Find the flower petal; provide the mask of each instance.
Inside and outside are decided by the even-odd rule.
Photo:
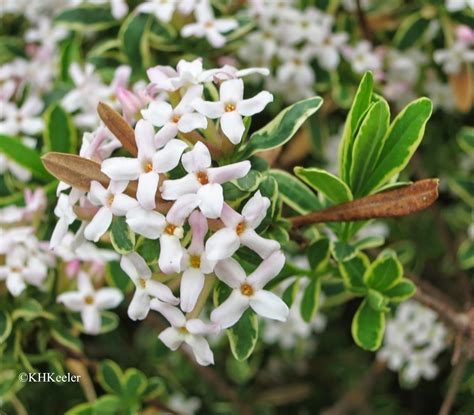
[[[249,297],[243,296],[239,290],[234,290],[231,294],[222,304],[212,311],[210,317],[212,322],[219,325],[222,328],[227,328],[232,326],[240,319],[242,315],[249,305]]]
[[[174,296],[170,288],[162,283],[158,281],[152,280],[147,280],[145,290],[150,296],[155,297],[162,301],[176,306],[180,302],[178,298]]]
[[[268,104],[273,101],[273,95],[267,91],[262,91],[252,98],[241,101],[237,103],[237,112],[244,116],[251,116],[262,111]]]
[[[220,126],[222,130],[225,135],[233,144],[237,144],[241,141],[245,128],[241,115],[236,111],[230,112],[225,112],[220,119]]]
[[[207,341],[204,337],[192,335],[193,336],[186,336],[185,341],[191,348],[195,357],[197,362],[201,365],[206,366],[214,363],[214,358],[213,353]]]
[[[218,278],[232,288],[237,289],[244,283],[246,279],[246,275],[244,270],[240,264],[233,258],[229,258],[218,262],[216,266],[214,271]]]
[[[182,226],[186,219],[199,204],[200,201],[196,194],[186,194],[178,198],[166,215],[166,219],[168,222],[177,226]]]
[[[137,288],[131,301],[128,308],[128,315],[130,319],[134,321],[138,320],[142,320],[146,318],[149,312],[150,308],[150,298],[148,294],[141,288]]]
[[[126,216],[126,222],[134,232],[144,236],[149,239],[158,239],[162,233],[165,226],[165,219],[163,215],[155,211],[150,210],[146,210],[140,207],[138,207],[129,211]]]
[[[203,186],[198,190],[197,195],[200,200],[199,207],[201,211],[207,218],[216,219],[219,217],[222,211],[224,200],[223,194],[223,190],[221,185],[216,183],[210,183]]]
[[[240,162],[231,164],[220,167],[210,168],[207,171],[208,177],[210,182],[223,184],[225,182],[246,176],[249,171],[251,167],[251,163],[247,160]]]
[[[192,104],[195,110],[209,118],[213,119],[221,117],[224,113],[224,105],[220,102],[215,102],[205,101],[201,98],[197,98]]]
[[[205,170],[211,165],[211,156],[207,146],[200,142],[197,142],[194,146],[192,150],[183,154],[182,158],[182,162],[183,166],[188,173],[195,173],[200,171]]]
[[[267,212],[267,210],[270,205],[270,200],[266,197],[262,197],[260,191],[257,191],[252,198],[249,199],[242,210],[242,216],[245,218],[245,222],[251,225],[252,228],[257,228],[265,217]]]
[[[173,108],[169,103],[161,101],[153,101],[149,104],[147,109],[141,110],[141,113],[144,119],[148,121],[152,124],[158,127],[161,127],[171,119],[173,115]]]
[[[206,219],[203,214],[198,211],[194,211],[190,216],[188,220],[192,231],[192,241],[188,249],[191,254],[201,254],[204,249],[204,239],[208,231],[208,224]]]
[[[99,310],[105,309],[109,309],[117,307],[121,303],[123,299],[123,294],[119,289],[115,288],[108,287],[106,288],[102,288],[97,291],[95,295],[95,303]]]
[[[242,245],[246,246],[258,254],[261,258],[265,259],[272,253],[280,248],[280,244],[274,240],[264,238],[261,236],[254,230],[248,227],[240,236],[240,241]]]
[[[114,199],[111,208],[112,213],[117,216],[123,216],[127,214],[131,210],[138,207],[138,201],[133,198],[127,195],[123,194],[114,195]]]
[[[148,209],[154,209],[156,205],[155,199],[156,193],[158,187],[159,179],[159,175],[155,171],[151,171],[151,172],[140,175],[138,181],[138,185],[136,194],[138,201],[143,208]]]
[[[84,231],[84,235],[86,239],[91,240],[97,242],[100,238],[107,230],[111,224],[113,215],[110,209],[104,206],[98,210],[91,222],[87,225]]]
[[[181,158],[183,151],[187,148],[187,144],[180,140],[172,139],[166,144],[164,148],[155,153],[153,157],[153,168],[156,172],[161,173],[167,172],[171,170],[177,166]]]
[[[273,293],[265,290],[258,290],[253,295],[250,300],[250,307],[258,314],[263,317],[281,321],[286,321],[289,313],[289,309],[283,300]]]
[[[265,286],[272,278],[279,274],[285,263],[285,257],[281,251],[276,251],[263,261],[252,274],[248,276],[247,281],[254,289],[258,290]]]
[[[79,312],[84,306],[84,297],[82,293],[77,291],[73,292],[67,292],[60,294],[57,298],[57,302],[64,304],[66,307],[72,311]]]
[[[184,315],[178,308],[168,304],[160,301],[156,299],[152,299],[150,305],[151,308],[156,311],[163,315],[173,327],[184,327],[186,323],[186,319]]]
[[[136,286],[140,277],[147,279],[151,278],[151,271],[143,258],[138,254],[138,253],[134,252],[127,255],[122,256],[120,263],[121,269],[131,278]]]
[[[226,103],[237,103],[243,99],[244,84],[241,79],[232,79],[227,81],[222,82],[220,89],[220,101]]]
[[[115,180],[136,180],[140,174],[141,170],[139,160],[134,158],[122,157],[115,157],[113,158],[107,159],[102,162],[101,167],[102,172],[112,179]]]
[[[195,335],[210,334],[216,334],[220,330],[218,325],[214,324],[205,324],[202,320],[198,319],[191,319],[186,322],[186,328],[190,333]]]
[[[94,204],[98,206],[105,205],[108,193],[106,189],[97,181],[92,181],[90,185],[90,190],[88,194],[89,200]],[[60,210],[66,211],[70,205],[68,199],[65,195],[61,195],[58,204],[57,209],[58,207],[58,214]]]
[[[162,234],[160,238],[160,248],[161,246],[159,261],[158,261],[160,269],[163,273],[168,274],[180,272],[180,266],[183,254],[183,249],[180,242],[179,238],[173,235]]]
[[[177,350],[182,343],[183,339],[178,330],[173,327],[168,327],[159,334],[158,338],[170,349],[174,351]]]
[[[182,115],[180,119],[177,124],[179,131],[186,133],[190,132],[197,129],[205,129],[207,126],[207,119],[204,115],[197,113],[188,113],[183,115]]]
[[[81,312],[81,316],[84,327],[86,333],[92,335],[99,334],[101,327],[101,317],[99,311],[94,305],[90,305],[83,308]]]
[[[228,258],[234,254],[240,246],[240,240],[235,230],[227,228],[223,228],[218,231],[211,236],[208,240],[206,244],[206,249],[207,257],[211,260],[220,260]]]
[[[180,288],[181,308],[184,312],[188,312],[192,311],[197,301],[198,297],[201,292],[204,285],[204,276],[200,270],[195,268],[189,268],[183,273]]]
[[[138,121],[135,127],[135,139],[138,150],[138,159],[149,158],[155,152],[154,137],[155,133],[154,131],[153,124],[149,121],[143,119]]]
[[[201,186],[194,173],[191,173],[179,179],[169,180],[165,180],[162,185],[160,189],[161,193],[161,197],[165,200],[175,200],[186,194],[195,193]]]
[[[155,144],[157,148],[161,148],[165,146],[171,139],[175,138],[178,132],[177,124],[173,123],[167,123],[156,133],[155,138]]]

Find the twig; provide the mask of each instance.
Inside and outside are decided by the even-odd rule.
[[[370,29],[364,12],[361,4],[361,0],[356,0],[356,9],[357,15],[361,29],[366,39],[372,42],[373,38],[372,33]]]
[[[450,415],[452,406],[455,402],[455,399],[461,385],[464,373],[468,362],[468,358],[466,354],[462,353],[458,362],[452,371],[452,375],[450,384],[446,395],[439,412],[439,415]]]

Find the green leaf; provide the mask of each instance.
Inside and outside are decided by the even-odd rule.
[[[386,302],[384,297],[380,292],[369,289],[367,296],[367,300],[369,304],[374,310],[383,312],[387,310],[385,306]]]
[[[117,20],[112,15],[110,9],[106,7],[96,6],[89,4],[85,4],[75,8],[69,8],[59,13],[54,19],[56,23],[63,25],[70,29],[80,31],[86,31],[103,30],[118,24]]]
[[[297,278],[285,289],[282,295],[282,299],[286,304],[290,309],[299,291],[300,280],[301,279]]]
[[[401,302],[406,300],[413,296],[416,290],[415,284],[411,281],[404,278],[393,287],[383,291],[383,295],[391,301]]]
[[[398,49],[403,50],[407,49],[416,45],[423,41],[424,37],[423,36],[430,24],[430,20],[422,17],[419,13],[415,13],[410,16],[404,19],[403,20],[395,35],[394,41],[394,46],[398,47]]]
[[[457,136],[457,140],[460,147],[469,155],[474,156],[474,128],[472,127],[463,127]]]
[[[321,209],[321,203],[313,192],[299,180],[290,174],[284,171],[275,169],[269,171],[270,176],[276,179],[277,183],[278,183],[279,195],[283,202],[297,212],[303,214]]]
[[[46,182],[50,181],[54,179],[46,170],[42,164],[40,156],[37,151],[22,144],[20,140],[16,138],[3,135],[0,135],[0,152],[6,155],[10,159],[29,170],[33,175],[35,177]]]
[[[158,377],[152,377],[148,379],[148,383],[146,388],[142,395],[142,400],[145,401],[153,399],[159,396],[165,392],[165,385],[163,379],[162,379]]]
[[[370,264],[369,260],[367,256],[360,251],[355,257],[347,261],[343,262],[338,262],[339,270],[343,279],[344,283],[348,290],[358,294],[363,294],[367,291],[364,282],[363,277],[366,270]]]
[[[458,252],[458,258],[461,265],[463,269],[469,269],[474,267],[474,239],[468,239],[463,242],[460,246]]]
[[[456,176],[448,178],[448,183],[450,188],[467,204],[471,207],[474,207],[474,176],[468,177],[464,177]]]
[[[353,145],[356,131],[359,124],[363,116],[366,112],[372,99],[373,81],[373,76],[371,72],[366,72],[363,77],[360,83],[350,110],[345,123],[342,137],[339,149],[339,175],[346,183],[350,183],[350,169],[352,162]]]
[[[390,121],[390,110],[388,104],[385,100],[381,99],[370,106],[368,111],[361,124],[354,141],[352,153],[352,162],[350,170],[350,185],[353,192],[356,197],[361,196],[360,190],[364,184],[370,177],[373,169],[376,165],[383,148],[386,135]]]
[[[103,388],[105,390],[110,393],[115,394],[120,396],[123,392],[121,379],[123,375],[122,371],[118,365],[114,361],[110,360],[105,360],[101,362],[100,361],[97,372],[97,377],[98,381]]]
[[[240,190],[248,192],[252,192],[256,190],[259,184],[262,179],[262,174],[258,171],[254,170],[250,170],[247,175],[239,179],[235,180],[234,185]]]
[[[367,300],[364,300],[360,305],[352,321],[352,335],[355,342],[358,346],[366,350],[373,351],[377,350],[381,345],[383,338],[385,323],[385,315],[383,312],[374,310],[369,304]]]
[[[142,395],[146,391],[147,385],[147,379],[145,375],[139,370],[135,368],[130,368],[126,370],[123,379],[123,383],[124,393],[129,397],[138,397]]]
[[[125,293],[130,292],[134,285],[130,278],[121,268],[119,262],[115,261],[111,261],[107,263],[105,277],[107,282],[109,286],[118,288]]]
[[[430,100],[426,98],[419,98],[408,105],[398,115],[390,126],[382,153],[380,154],[378,163],[369,178],[360,190],[360,194],[368,194],[386,183],[394,176],[403,170],[409,161],[419,145],[423,137],[426,124],[432,112],[432,104]]]
[[[94,415],[93,408],[93,404],[89,403],[82,403],[78,405],[77,405],[70,409],[64,414],[66,415]]]
[[[82,342],[79,337],[72,334],[64,327],[57,325],[51,329],[51,334],[54,339],[63,346],[77,353],[83,353],[83,346]]]
[[[318,278],[316,278],[311,280],[307,287],[305,288],[301,302],[300,308],[300,312],[303,319],[305,321],[308,323],[312,320],[316,313],[318,308],[319,302],[320,293],[321,285],[321,280]]]
[[[382,236],[378,236],[374,235],[375,236],[368,236],[358,240],[357,241],[352,243],[353,247],[358,250],[369,249],[371,249],[379,247],[383,245],[386,239]]]
[[[99,334],[103,334],[107,333],[116,329],[119,323],[119,319],[117,315],[110,311],[101,311],[101,328]],[[86,332],[80,313],[72,313],[67,316],[71,323],[72,324],[83,333],[87,333]]]
[[[123,24],[120,30],[119,36],[124,54],[128,57],[128,63],[136,70],[140,70],[151,65],[151,60],[148,42],[148,38],[146,34],[150,29],[152,18],[149,14],[130,14]]]
[[[41,304],[36,300],[32,298],[28,298],[19,306],[13,311],[12,316],[13,321],[21,318],[27,321],[31,321],[40,318],[44,318],[50,320],[55,320],[56,316],[53,314],[44,310]]]
[[[332,241],[330,246],[332,255],[336,261],[341,262],[347,261],[353,258],[357,253],[356,249],[350,244],[342,241]]]
[[[399,260],[398,260],[394,251],[384,251],[377,258],[367,269],[364,274],[364,283],[371,289],[382,292],[396,285],[403,277],[403,267]]]
[[[241,154],[239,154],[239,158],[246,159],[253,154],[260,151],[272,149],[283,145],[291,139],[305,121],[319,109],[323,101],[321,97],[313,97],[295,103],[282,111],[268,124],[252,134],[247,145],[243,147]]]
[[[329,239],[325,238],[321,238],[310,245],[307,252],[307,256],[309,261],[312,272],[316,275],[324,270],[328,264],[330,255],[330,243]]]
[[[100,415],[105,414],[103,415],[109,414],[113,415],[117,414],[121,412],[120,410],[123,404],[118,396],[112,395],[103,395],[96,400],[93,404],[93,408],[94,414]]]
[[[5,311],[0,311],[0,344],[3,344],[6,340],[10,334],[12,329],[12,319],[9,314]]]
[[[139,243],[136,249],[137,253],[140,254],[148,265],[152,265],[157,263],[159,257],[160,251],[160,247],[159,240],[143,239]]]
[[[114,217],[110,230],[110,235],[112,244],[114,248],[119,254],[124,255],[130,253],[134,250],[135,242],[135,234],[131,231],[126,222],[125,217]]]
[[[51,105],[45,113],[44,146],[46,151],[53,151],[67,153],[75,153],[77,144],[76,130],[73,123],[72,118],[59,104],[56,103]]]
[[[352,193],[348,186],[336,176],[322,169],[313,167],[307,168],[299,167],[295,167],[294,171],[297,176],[312,188],[321,193],[331,201],[336,204],[343,203],[352,200]]]

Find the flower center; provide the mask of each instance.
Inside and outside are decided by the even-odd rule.
[[[176,226],[172,224],[167,224],[167,226],[165,228],[165,233],[170,234],[168,235],[173,235],[175,230],[176,230]]]
[[[235,111],[236,107],[233,103],[227,103],[224,108],[225,112],[231,112]]]
[[[236,230],[237,235],[239,235],[240,236],[244,231],[246,227],[244,220],[237,225],[235,230]]]
[[[112,205],[114,201],[114,197],[116,197],[112,194],[111,194],[109,195],[108,195],[107,199],[107,203],[110,207]]]
[[[152,171],[153,169],[153,164],[150,162],[146,162],[144,165],[144,169],[146,173],[148,173]]]
[[[139,283],[140,287],[144,289],[146,286],[146,279],[142,277],[139,278]]]
[[[173,118],[171,119],[173,123],[178,123],[181,117],[182,116],[177,115],[179,114],[175,114],[171,117]]]
[[[200,256],[196,255],[192,255],[191,257],[190,255],[190,265],[194,268],[200,268],[201,264],[201,260]]]
[[[295,58],[293,61],[295,65],[301,65],[302,63],[301,59],[299,58]]]
[[[11,268],[11,272],[14,273],[20,273],[21,271],[22,270],[18,267],[15,266]]]
[[[251,285],[245,283],[241,285],[240,289],[242,294],[246,296],[252,296],[254,291]]]
[[[212,21],[208,21],[204,23],[204,27],[210,29],[208,28],[212,28],[214,25],[214,23]]]
[[[94,300],[92,296],[90,295],[88,295],[84,297],[84,300],[85,304],[89,305],[93,304]]]
[[[201,185],[205,185],[209,183],[209,180],[206,172],[199,171],[196,175],[198,180],[199,181]]]
[[[188,329],[184,326],[180,327],[179,326],[178,330],[180,333],[184,335],[189,334],[189,333]]]

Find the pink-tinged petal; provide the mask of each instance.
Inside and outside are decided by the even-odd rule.
[[[188,312],[192,311],[195,305],[204,285],[204,276],[200,270],[195,268],[189,268],[183,273],[180,288],[180,296],[181,302],[180,304],[181,308],[184,312]]]
[[[173,139],[166,144],[164,148],[155,153],[153,157],[153,169],[159,173],[163,173],[167,172],[171,170],[177,166],[181,158],[182,154],[187,147],[186,143],[180,140]]]
[[[98,206],[106,204],[107,200],[108,191],[97,181],[92,181],[90,186],[90,190],[88,196],[89,199],[93,204]],[[67,198],[63,198],[59,201],[64,201],[64,205],[68,206]]]
[[[191,173],[179,179],[171,180],[165,180],[162,185],[160,189],[161,193],[161,197],[165,200],[175,200],[179,198],[184,195],[192,193],[196,193],[201,186],[195,174]]]
[[[88,334],[95,335],[100,333],[101,325],[101,318],[100,314],[98,310],[95,306],[91,305],[92,306],[85,306],[81,312],[81,316],[85,331]]]
[[[276,251],[263,261],[252,274],[248,276],[247,281],[255,290],[259,290],[265,286],[269,281],[279,274],[283,267],[285,263],[285,257],[281,251]]]
[[[200,200],[199,207],[201,211],[205,217],[213,219],[217,219],[220,215],[223,207],[224,199],[223,194],[223,190],[221,185],[216,183],[210,183],[203,186],[198,190],[197,194]]]
[[[220,89],[220,101],[227,103],[236,103],[242,100],[243,96],[244,86],[242,79],[230,79],[232,80],[225,81],[221,84]]]
[[[63,239],[66,235],[68,231],[69,223],[68,225],[67,221],[62,218],[60,218],[57,222],[52,234],[49,245],[51,250],[53,250],[60,245]]]
[[[156,299],[152,299],[150,305],[152,309],[158,312],[164,316],[173,327],[184,327],[186,323],[186,319],[184,315],[178,308],[168,304],[160,301]]]
[[[145,290],[150,296],[155,297],[164,302],[172,305],[176,305],[180,302],[178,298],[174,296],[170,288],[167,286],[157,281],[153,280],[148,280],[146,283]]]
[[[131,278],[136,286],[140,277],[144,278],[148,280],[151,276],[151,271],[143,258],[137,253],[133,251],[133,253],[126,255],[122,256],[120,263],[121,269]]]
[[[265,217],[267,212],[267,210],[270,205],[270,200],[266,197],[262,197],[260,191],[257,191],[252,198],[249,199],[242,210],[242,215],[247,223],[253,228],[257,228]]]
[[[186,336],[184,342],[190,346],[196,359],[197,363],[203,366],[206,366],[214,363],[214,358],[213,353],[207,341],[204,337],[200,336],[196,336]]]
[[[265,290],[258,290],[253,295],[250,300],[250,307],[258,314],[263,317],[275,320],[282,321],[286,321],[289,313],[289,309],[283,300],[273,293]]]
[[[122,216],[126,215],[129,211],[138,207],[139,205],[137,201],[133,198],[127,195],[123,194],[114,195],[114,199],[111,205],[111,210],[114,215],[118,216]]]
[[[167,347],[173,351],[177,350],[182,343],[183,340],[181,335],[178,330],[173,327],[169,327],[161,332],[158,337]]]
[[[259,74],[265,76],[269,76],[270,72],[268,68],[261,68],[255,67],[257,68],[248,68],[240,70],[237,71],[235,75],[237,77],[244,77],[253,74]]]
[[[79,312],[84,306],[84,295],[79,292],[65,292],[57,297],[57,302],[64,304],[68,309],[72,311]]]
[[[240,162],[231,164],[220,167],[210,168],[207,171],[208,178],[210,182],[215,183],[220,183],[220,184],[236,179],[241,178],[247,175],[251,167],[251,163],[247,160]]]
[[[244,100],[237,103],[237,112],[244,116],[251,116],[262,111],[269,103],[273,101],[273,95],[267,91],[262,91],[255,96],[249,99]]]
[[[202,97],[204,87],[201,85],[192,85],[186,92],[179,103],[174,109],[175,114],[182,116],[188,113],[192,112],[193,109],[191,105],[194,100],[198,98]]]
[[[213,119],[221,117],[224,113],[224,106],[222,102],[213,102],[205,101],[199,98],[192,103],[193,108],[198,112],[204,115],[209,118]]]
[[[156,133],[155,138],[155,145],[157,148],[161,148],[165,146],[169,141],[176,137],[178,130],[177,125],[174,123],[167,123]]]
[[[179,238],[177,236],[165,234],[160,235],[160,255],[158,263],[160,269],[163,273],[168,274],[176,273],[180,272],[182,256],[183,256],[183,249],[180,242]]]
[[[243,221],[243,217],[237,212],[231,208],[228,204],[224,203],[224,205],[221,214],[221,219],[225,225],[225,226],[229,228],[234,229],[238,226],[237,225]]]
[[[162,127],[165,123],[169,122],[173,115],[173,108],[169,103],[161,101],[152,101],[149,105],[147,109],[141,110],[143,118],[152,124],[158,127]]]
[[[101,207],[95,215],[91,222],[87,225],[84,231],[84,235],[86,239],[91,240],[97,242],[100,238],[108,229],[112,221],[113,216],[111,210],[107,207]]]
[[[148,77],[152,83],[156,85],[160,89],[167,91],[173,91],[177,89],[170,83],[170,78],[178,76],[178,74],[172,67],[168,66],[157,66],[148,69],[147,72]]]
[[[231,294],[222,304],[212,311],[210,317],[212,322],[219,325],[223,329],[233,326],[241,317],[249,305],[249,297],[242,295],[239,290],[234,290]]]
[[[222,260],[230,257],[237,251],[240,246],[240,240],[235,230],[227,228],[223,228],[218,231],[211,236],[206,243],[206,252],[209,259],[214,261],[218,260]]]
[[[218,333],[220,330],[219,326],[215,324],[207,324],[202,321],[203,320],[197,319],[191,319],[186,322],[186,328],[190,333],[195,335],[214,334]]]
[[[138,159],[123,157],[114,157],[103,161],[101,167],[102,172],[112,179],[115,180],[135,180],[139,177],[141,170],[140,163]]]
[[[120,289],[107,287],[108,288],[102,288],[97,291],[95,295],[95,303],[98,309],[102,310],[105,309],[109,309],[117,307],[121,303],[123,299],[123,295]]]
[[[183,115],[182,115],[180,119],[177,124],[179,131],[186,133],[190,132],[197,129],[205,129],[207,126],[207,119],[204,115],[197,113],[188,113]]]
[[[187,218],[198,205],[200,201],[196,194],[185,194],[178,199],[173,205],[168,212],[166,216],[167,221],[172,224],[178,226],[182,226]]]
[[[241,285],[245,282],[246,278],[245,272],[241,265],[235,260],[230,258],[223,260],[219,261],[215,267],[215,273],[218,278],[229,286],[234,289],[239,289]]]
[[[84,296],[87,295],[93,295],[94,291],[94,288],[92,284],[90,276],[88,274],[84,272],[80,272],[79,276],[78,277],[77,284],[79,292]]]
[[[156,205],[155,198],[156,192],[158,187],[159,179],[159,175],[155,171],[151,171],[151,172],[140,175],[138,182],[137,192],[136,194],[138,201],[143,208],[148,209],[154,209]]]
[[[135,139],[138,150],[138,159],[149,159],[155,151],[154,138],[155,132],[152,124],[149,120],[144,119],[138,121],[135,127]]]
[[[197,142],[194,146],[192,150],[187,152],[183,154],[182,159],[182,163],[185,169],[189,173],[195,173],[200,171],[205,170],[210,166],[212,161],[210,153],[207,147],[202,142]]]
[[[213,261],[208,258],[206,252],[203,252],[201,256],[201,260],[200,269],[204,274],[208,274],[214,271],[214,268],[217,262],[218,261]]]
[[[150,308],[150,298],[148,294],[143,290],[137,288],[131,301],[128,308],[128,315],[130,319],[134,321],[138,320],[142,320],[146,318],[149,312]]]
[[[194,211],[190,216],[188,220],[192,231],[192,240],[190,245],[188,249],[191,254],[201,254],[204,249],[204,239],[208,231],[208,225],[207,220],[200,211]]]
[[[269,239],[264,238],[261,236],[251,228],[247,228],[240,236],[240,242],[245,246],[249,248],[255,252],[263,259],[267,258],[271,254],[279,249],[280,245],[277,241]]]
[[[146,210],[140,207],[128,211],[126,218],[126,222],[134,232],[144,236],[149,239],[158,239],[165,227],[165,219],[163,215],[155,211],[150,210]]]
[[[225,112],[220,119],[220,126],[223,132],[228,139],[234,144],[239,144],[245,131],[245,127],[241,115],[236,111],[231,112]]]

